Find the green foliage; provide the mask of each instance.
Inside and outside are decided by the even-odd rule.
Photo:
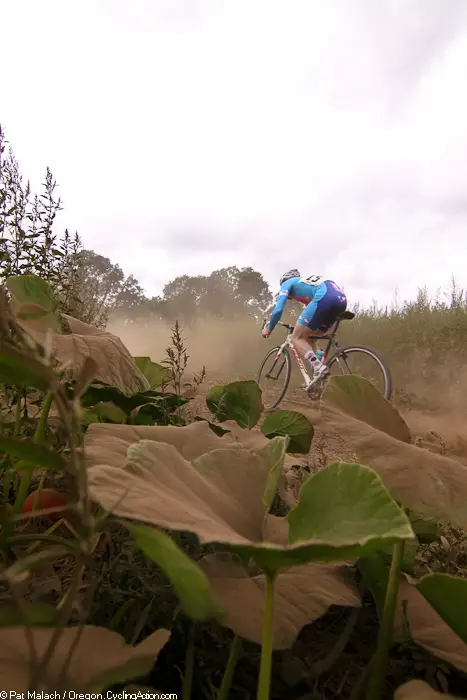
[[[20,468],[24,468],[28,465],[50,469],[64,469],[65,463],[61,456],[47,447],[32,443],[10,438],[0,433],[0,452],[2,452],[22,460]]]
[[[153,362],[149,357],[135,357],[134,359],[137,366],[146,378],[148,379],[151,389],[155,389],[163,386],[169,382],[171,377],[171,373],[170,370],[157,363]]]
[[[25,601],[21,607],[21,611],[14,607],[4,604],[0,606],[0,627],[17,627],[26,624],[31,627],[53,627],[57,625],[59,617],[58,611],[55,606],[44,603],[33,603]]]
[[[20,304],[31,305],[35,305],[41,308],[45,313],[42,319],[46,325],[57,332],[61,332],[61,323],[58,308],[58,304],[50,286],[47,282],[36,275],[18,275],[10,277],[6,280],[6,286],[15,298]]]
[[[255,427],[263,411],[262,392],[256,382],[248,380],[235,382],[225,385],[212,387],[208,393],[206,399],[207,406],[214,415],[215,420],[221,423],[232,419],[241,427],[250,430]],[[279,436],[288,437],[287,453],[305,454],[309,452],[314,432],[314,428],[306,417],[297,411],[284,411],[275,412],[266,416],[260,429],[263,434],[269,439]],[[218,436],[224,434],[222,427],[208,421],[211,428]]]
[[[347,464],[340,462],[334,462],[308,478],[300,492],[298,505],[290,511],[288,518],[289,524],[289,542],[313,539],[327,544],[323,547],[321,557],[325,559],[332,556],[332,551],[327,552],[327,548],[335,548],[338,552],[341,548],[347,553],[342,557],[350,559],[366,555],[367,550],[381,550],[400,539],[410,539],[413,535],[409,520],[401,508],[397,506],[377,475],[370,468],[355,464]]]
[[[48,369],[39,358],[30,358],[26,366],[24,363],[24,355],[9,343],[5,342],[0,339],[0,382],[25,388],[32,387],[42,390],[47,390],[49,383]]]
[[[288,452],[295,453],[308,454],[314,434],[314,428],[303,414],[295,411],[281,410],[268,415],[261,426],[261,432],[266,435],[269,439],[279,435],[288,436],[290,440],[288,448]]]
[[[222,422],[229,420],[234,420],[240,427],[251,429],[256,425],[261,415],[263,408],[261,396],[261,391],[255,381],[249,380],[250,381],[234,382],[224,386],[215,386],[211,388],[206,397],[206,402],[209,409],[214,415],[217,421]]]
[[[185,613],[194,620],[200,621],[222,614],[222,608],[211,591],[207,577],[197,565],[181,550],[171,538],[162,531],[143,525],[127,524],[126,526],[134,537],[135,544],[153,561],[157,564],[168,578],[179,598]]]
[[[139,392],[130,396],[123,393],[120,389],[97,382],[93,382],[86,390],[81,397],[81,405],[91,413],[102,419],[104,422],[119,423],[123,422],[136,425],[170,424],[171,418],[181,406],[185,405],[189,401],[173,393],[150,390],[145,392]]]
[[[440,616],[458,636],[462,640],[467,644],[467,579],[445,574],[437,574],[426,575],[416,584],[417,590],[421,593]]]

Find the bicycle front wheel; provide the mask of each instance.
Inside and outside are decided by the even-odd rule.
[[[377,352],[370,348],[363,346],[353,346],[345,348],[339,348],[337,352],[331,357],[328,364],[329,368],[339,369],[342,374],[354,374],[363,377],[372,383],[383,395],[389,401],[392,394],[392,378],[389,370]]]
[[[291,360],[289,351],[286,347],[281,350],[280,345],[271,349],[264,358],[259,369],[256,381],[262,392],[264,409],[271,410],[277,407],[287,391],[291,374]],[[271,380],[270,385],[264,380]]]

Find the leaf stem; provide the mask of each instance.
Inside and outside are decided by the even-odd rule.
[[[366,700],[381,700],[388,659],[393,633],[394,618],[396,609],[399,586],[399,580],[405,545],[405,541],[403,540],[394,545],[390,570],[384,605],[381,617],[377,647],[371,666],[366,695]]]
[[[14,432],[12,436],[17,437],[20,431],[21,421],[22,394],[22,390],[20,388],[17,393],[17,401],[16,406],[15,417]]]
[[[195,623],[192,623],[191,625],[185,659],[185,665],[183,677],[182,700],[190,700],[192,692],[194,670],[195,650]]]
[[[257,695],[257,700],[269,700],[272,665],[273,632],[274,616],[274,588],[275,574],[270,572],[265,572],[266,584],[266,589],[265,606],[263,622],[262,643],[261,657]]]
[[[33,468],[26,468],[23,472],[13,508],[12,514],[14,515],[18,514],[21,510],[28,493],[33,474]],[[33,440],[33,443],[38,444],[42,443],[44,439],[48,416],[53,400],[53,394],[50,390],[46,396],[43,404],[40,416]]]
[[[235,635],[232,641],[228,660],[223,677],[221,686],[216,700],[227,700],[231,687],[237,662],[242,644],[242,638],[237,635]]]
[[[45,437],[46,426],[51,406],[53,401],[54,395],[52,391],[49,391],[45,397],[40,416],[33,440],[34,444],[38,444],[42,443]]]

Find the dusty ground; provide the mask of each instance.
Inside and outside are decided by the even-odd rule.
[[[454,457],[467,465],[467,432],[464,427],[464,419],[462,415],[453,411],[451,413],[414,410],[399,405],[397,406],[410,429],[414,440],[421,446],[434,452]],[[315,434],[309,455],[297,460],[313,469],[322,466],[333,460],[355,461],[356,457],[348,443],[337,434],[329,431],[318,421],[319,415],[316,408],[303,391],[298,388],[290,387],[278,408],[298,411],[306,415],[315,428]],[[193,413],[209,418],[210,414],[205,401],[206,394],[212,386],[245,379],[252,379],[251,375],[225,376],[208,372],[197,396],[190,405],[190,409]],[[266,403],[270,397],[265,393]]]
[[[444,357],[445,362],[437,365],[437,371],[432,375],[430,362],[409,347],[402,363],[397,364],[396,354],[387,350],[382,353],[393,374],[394,390],[394,401],[415,436],[421,438],[421,445],[435,451],[450,455],[467,464],[467,432],[465,428],[467,420],[467,367],[453,365],[450,357]],[[283,341],[283,335],[279,330],[271,340],[265,341],[260,337],[258,324],[250,316],[242,319],[220,322],[215,319],[198,319],[182,331],[188,355],[188,371],[197,372],[205,365],[207,374],[198,398],[193,402],[192,410],[208,416],[204,397],[211,385],[222,384],[237,380],[254,378],[265,352],[274,344]],[[161,321],[157,325],[153,320],[148,324],[111,323],[107,329],[120,336],[133,355],[148,355],[155,361],[159,362],[164,359],[166,349],[170,344],[171,326]],[[353,455],[338,436],[324,432],[317,426],[310,459],[321,465],[323,459],[348,459]],[[308,398],[297,388],[299,381],[298,373],[294,367],[289,389],[280,407],[293,409],[306,413],[314,424],[316,418]]]

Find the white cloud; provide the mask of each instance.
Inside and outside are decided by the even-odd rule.
[[[92,0],[72,5],[54,0],[17,0],[4,8],[0,60],[10,68],[3,76],[0,118],[25,173],[37,183],[47,163],[57,178],[66,208],[60,222],[80,231],[86,245],[111,258],[155,293],[175,275],[205,273],[227,264],[253,265],[273,284],[281,269],[296,266],[336,277],[352,298],[389,300],[397,286],[402,296],[427,283],[432,290],[448,282],[452,272],[467,287],[462,243],[467,222],[467,102],[462,94],[467,65],[467,2],[450,0],[448,14],[443,0],[289,0]]]

